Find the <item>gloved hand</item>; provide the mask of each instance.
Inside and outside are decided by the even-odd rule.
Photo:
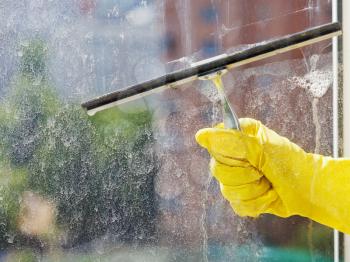
[[[200,129],[196,135],[196,139],[199,144],[208,150],[212,157],[210,167],[213,176],[219,181],[222,194],[230,203],[235,212],[241,216],[256,217],[263,213],[268,213],[283,217],[298,215],[306,217],[344,232],[350,233],[350,159],[336,159],[315,154],[306,153],[303,149],[263,125],[258,121],[251,119],[240,119],[241,131],[229,130],[221,127]]]

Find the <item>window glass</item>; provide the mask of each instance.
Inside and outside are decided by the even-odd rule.
[[[242,218],[236,215],[221,195],[218,183],[209,173],[209,155],[195,143],[194,136],[198,129],[223,122],[217,94],[210,82],[197,81],[88,116],[79,104],[89,99],[187,67],[194,62],[226,52],[231,52],[331,21],[331,1],[283,1],[207,0],[203,1],[109,0],[27,0],[19,1],[3,0],[0,4],[0,139],[0,261],[105,261],[281,261],[287,257],[292,261],[333,261],[332,230],[302,217],[283,219],[266,214],[256,219]],[[310,152],[330,155],[332,150],[332,48],[330,40],[313,45],[232,70],[223,77],[225,88],[230,100],[239,116],[256,118]]]

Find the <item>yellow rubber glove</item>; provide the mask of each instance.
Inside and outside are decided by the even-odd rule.
[[[240,119],[241,131],[230,130],[221,128],[207,128],[199,130],[196,135],[196,141],[212,155],[210,166],[212,174],[219,181],[222,194],[230,203],[235,212],[241,216],[256,217],[263,213],[268,213],[283,217],[298,215],[310,218],[320,223],[337,229],[343,232],[350,233],[350,159],[336,159],[315,154],[307,153],[301,148],[263,125],[258,121],[251,119]]]

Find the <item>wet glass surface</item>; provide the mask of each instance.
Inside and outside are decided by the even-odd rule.
[[[331,21],[331,5],[329,1],[300,0],[296,1],[212,1],[78,0],[35,0],[13,1],[3,0],[0,4],[0,134],[0,261],[121,261],[268,261],[288,258],[292,261],[333,261],[333,230],[299,217],[281,219],[271,215],[264,215],[257,219],[241,218],[234,214],[228,203],[222,197],[216,180],[209,175],[207,153],[196,144],[194,135],[198,129],[214,125],[223,121],[216,91],[209,81],[198,81],[101,112],[90,118],[79,104],[88,99],[186,67],[193,62],[226,52],[230,52]],[[332,73],[331,41],[323,42],[229,71],[223,79],[227,94],[239,117],[254,117],[310,152],[332,155]]]

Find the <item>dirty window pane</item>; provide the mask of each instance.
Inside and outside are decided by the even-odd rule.
[[[331,229],[300,217],[281,219],[271,215],[264,215],[257,219],[239,218],[222,196],[217,182],[209,173],[207,152],[195,144],[194,135],[198,129],[215,125],[223,120],[217,94],[210,82],[197,81],[89,116],[80,106],[82,101],[189,66],[193,62],[227,52],[231,52],[331,21],[331,2],[309,0],[287,1],[268,0],[260,1],[230,0],[192,1],[100,0],[28,0],[18,1],[2,0],[0,4],[0,200],[0,258],[9,261],[111,261],[268,261],[288,258],[292,261],[331,261],[333,254]],[[332,48],[330,40],[229,71],[223,79],[230,100],[239,116],[256,118],[310,152],[330,155],[332,150]]]

